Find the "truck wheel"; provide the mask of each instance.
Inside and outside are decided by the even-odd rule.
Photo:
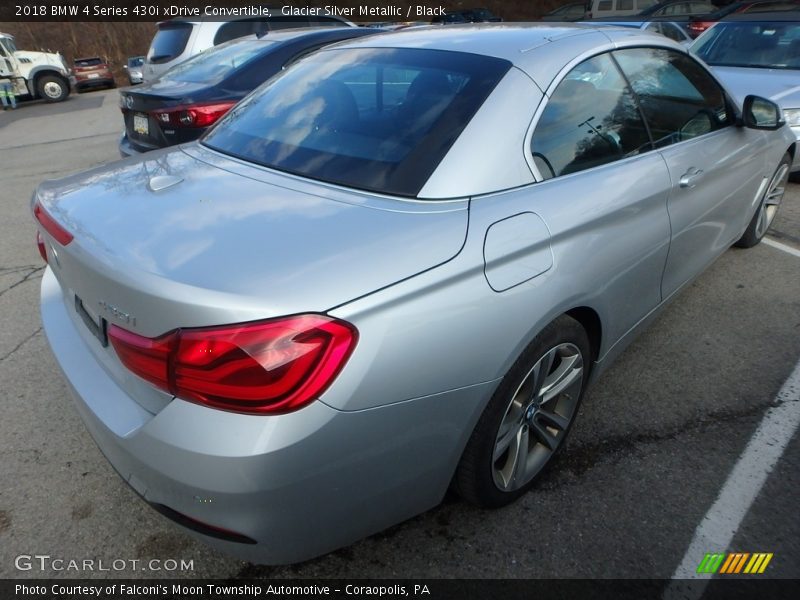
[[[48,103],[60,102],[66,99],[69,94],[69,85],[63,78],[53,75],[44,75],[37,80],[37,89],[38,95]]]

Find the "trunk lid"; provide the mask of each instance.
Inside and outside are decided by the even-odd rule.
[[[153,86],[145,84],[145,88],[132,91],[120,91],[120,105],[123,115],[126,133],[129,139],[144,150],[148,150],[164,147],[173,143],[168,141],[157,118],[152,114],[154,110],[178,106],[184,103],[185,92],[196,92],[201,87],[197,84],[191,84],[189,89],[166,88],[162,85],[159,89],[153,89]]]
[[[166,80],[159,80],[151,84],[146,84],[135,89],[120,92],[120,106],[122,111],[127,136],[142,152],[196,139],[204,132],[206,128],[176,128],[174,124],[166,123],[159,120],[156,110],[192,105],[200,98],[204,101],[215,101],[218,97],[209,93],[209,86],[204,83],[181,82]],[[236,99],[225,96],[222,100]]]
[[[147,337],[155,337],[176,328],[228,324],[304,312],[322,312],[446,262],[459,253],[467,233],[467,200],[447,202],[409,202],[335,188],[253,166],[192,144],[90,170],[61,180],[44,182],[35,195],[44,209],[75,238],[66,246],[61,246],[41,227],[52,269],[61,284],[69,311],[76,314],[75,295],[93,319],[106,321]],[[165,399],[134,392],[142,383],[132,381],[132,376],[107,366],[114,351],[93,340],[89,326],[83,326],[83,335],[108,370],[147,409],[157,413]]]

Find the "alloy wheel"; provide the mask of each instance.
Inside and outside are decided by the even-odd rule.
[[[510,492],[518,489],[533,479],[545,465],[562,442],[575,415],[583,384],[584,360],[578,347],[571,343],[562,343],[546,352],[526,375],[510,400],[496,436],[492,460],[492,472],[495,485],[503,492]]]
[[[759,213],[755,233],[757,238],[761,238],[766,232],[774,219],[784,195],[789,175],[789,164],[783,163],[774,175],[769,184],[767,191],[759,209]]]

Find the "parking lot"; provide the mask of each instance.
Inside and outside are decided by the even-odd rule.
[[[800,440],[795,434],[764,484],[752,490],[756,500],[741,520],[730,517],[731,547],[693,546],[695,534],[763,418],[800,361],[800,183],[791,185],[768,239],[779,243],[727,252],[674,302],[590,390],[568,447],[537,488],[514,505],[498,511],[481,511],[453,498],[425,514],[327,556],[289,567],[260,567],[229,558],[208,549],[145,505],[118,477],[96,447],[74,409],[41,330],[37,299],[43,266],[36,247],[28,200],[38,182],[115,160],[121,123],[116,90],[74,96],[60,105],[30,104],[0,116],[0,391],[3,413],[0,423],[0,577],[82,576],[159,577],[446,577],[525,578],[550,577],[669,578],[683,562],[698,565],[706,552],[767,552],[775,554],[764,576],[788,578],[800,577],[800,521],[796,493],[800,480]],[[137,561],[118,571],[18,570],[18,555],[46,555],[67,560]],[[163,566],[182,559],[192,561],[192,569],[172,571]],[[788,402],[798,402],[798,388],[789,389]],[[323,498],[309,498],[308,511]]]

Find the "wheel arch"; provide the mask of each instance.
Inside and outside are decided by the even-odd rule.
[[[40,96],[38,88],[40,79],[45,76],[53,76],[63,81],[69,91],[70,85],[69,79],[55,69],[49,68],[39,68],[31,73],[29,80],[29,87],[32,98],[39,98]]]
[[[586,332],[589,339],[591,355],[589,368],[591,369],[603,353],[603,322],[597,309],[590,306],[579,298],[573,298],[571,303],[566,303],[559,306],[554,306],[551,311],[547,311],[542,318],[531,323],[531,327],[524,336],[517,341],[515,346],[510,349],[503,362],[499,363],[498,378],[502,378],[531,342],[548,326],[560,317],[566,315],[578,322]]]
[[[586,306],[580,306],[569,310],[564,313],[579,322],[586,332],[590,343],[592,361],[598,360],[602,342],[602,322],[599,315],[593,308]]]

